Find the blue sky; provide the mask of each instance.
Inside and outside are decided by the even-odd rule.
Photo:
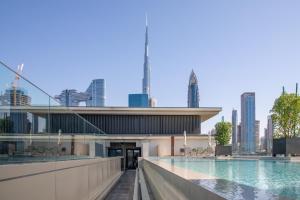
[[[265,127],[267,116],[275,98],[280,94],[283,84],[288,91],[294,91],[295,83],[300,81],[300,1],[257,0],[239,1],[163,0],[144,1],[140,0],[81,1],[77,0],[51,1],[28,1],[2,0],[0,4],[0,46],[0,60],[15,68],[20,62],[25,64],[23,75],[31,80],[52,95],[58,94],[63,89],[71,87],[83,92],[93,78],[104,78],[106,82],[107,106],[127,106],[127,94],[141,92],[144,48],[145,13],[148,12],[151,73],[152,94],[158,101],[158,106],[186,106],[188,78],[192,69],[197,73],[199,84],[201,106],[219,106],[224,108],[222,113],[203,125],[203,132],[208,132],[223,114],[226,120],[231,120],[231,110],[236,107],[240,113],[240,95],[244,92],[256,92],[256,118],[262,122],[261,130]]]

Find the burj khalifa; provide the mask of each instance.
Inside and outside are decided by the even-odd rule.
[[[142,90],[143,94],[148,94],[148,95],[150,99],[150,66],[149,62],[148,41],[148,28],[147,15],[146,18],[146,23],[145,40],[145,44],[144,61],[144,75],[142,83]]]

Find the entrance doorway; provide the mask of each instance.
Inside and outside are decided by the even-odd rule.
[[[138,166],[138,157],[142,156],[141,155],[141,149],[139,148],[135,148],[133,149],[126,149],[126,168],[129,169],[136,169]]]
[[[109,157],[120,156],[124,157],[121,160],[121,165],[122,169],[136,169],[138,166],[138,157],[141,157],[141,147],[136,147],[136,143],[134,142],[111,142],[110,145],[110,147],[108,147],[107,156]]]

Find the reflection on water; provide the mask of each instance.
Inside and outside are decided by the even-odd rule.
[[[207,159],[172,158],[160,159],[174,166],[192,170],[193,171],[218,178],[215,180],[192,180],[200,185],[203,185],[210,189],[218,192],[224,195],[230,199],[300,199],[300,163],[295,163],[287,161],[261,160],[223,160]]]
[[[240,184],[222,179],[203,179],[199,180],[191,180],[192,182],[205,188],[211,191],[215,192],[228,199],[236,200],[247,199],[260,199],[264,200],[279,199],[285,200],[292,199],[282,196],[280,196],[272,194],[264,190]]]

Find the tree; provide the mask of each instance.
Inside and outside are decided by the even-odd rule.
[[[230,122],[226,122],[222,121],[223,122],[218,122],[215,126],[215,128],[216,132],[215,139],[218,145],[227,145],[229,143],[231,136],[231,124]]]
[[[273,107],[271,111],[272,115],[272,120],[274,127],[274,137],[277,138],[289,138],[299,136],[300,126],[300,97],[293,93],[289,94],[284,92],[280,97],[275,100]]]

